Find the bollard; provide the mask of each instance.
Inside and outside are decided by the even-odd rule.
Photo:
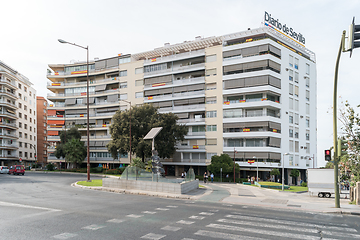
[[[360,205],[360,196],[359,192],[360,188],[360,182],[357,182],[356,185],[356,191],[355,189],[356,193],[355,195],[356,197],[356,205]]]

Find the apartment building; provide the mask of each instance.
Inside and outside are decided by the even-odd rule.
[[[0,161],[2,165],[22,164],[26,166],[29,166],[36,161],[36,99],[35,101],[36,92],[28,78],[18,72],[6,64],[0,61],[0,82],[1,86],[0,95],[1,98],[0,103],[1,107],[0,116],[1,120],[0,122],[1,146]]]
[[[36,97],[37,107],[37,157],[37,163],[43,167],[47,164],[47,105],[48,105],[47,101],[44,97],[38,96]]]
[[[258,165],[260,178],[265,179],[273,168],[281,168],[284,162],[286,177],[290,173],[289,169],[299,169],[304,180],[306,168],[316,166],[314,158],[316,154],[316,66],[315,55],[301,43],[268,26],[260,28],[216,37],[203,38],[198,37],[194,40],[172,45],[168,44],[150,51],[100,60],[95,60],[90,63],[90,119],[91,133],[90,142],[92,163],[109,163],[113,161],[105,147],[110,138],[108,127],[116,110],[128,108],[127,101],[134,105],[148,103],[155,105],[161,113],[172,112],[179,116],[178,124],[186,124],[189,128],[188,136],[177,147],[177,151],[172,159],[164,159],[162,162],[168,175],[177,175],[192,166],[198,174],[203,174],[213,155],[225,153],[234,158],[241,168],[241,176],[246,177],[255,173]],[[48,97],[54,103],[48,107],[53,110],[47,123],[54,124],[47,129],[62,128],[71,124],[85,129],[86,103],[86,64],[82,63],[73,64],[48,65],[54,72],[48,75],[50,82],[48,87],[54,94]],[[116,164],[128,163],[128,156],[121,156]],[[59,140],[56,135],[48,137],[55,141]],[[54,161],[60,161],[50,157]]]

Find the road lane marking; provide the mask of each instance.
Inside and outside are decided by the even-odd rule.
[[[150,211],[144,211],[141,213],[148,214],[156,214],[158,212]]]
[[[194,223],[196,222],[191,221],[179,220],[181,221],[176,222],[180,224],[185,224],[189,225]]]
[[[188,218],[192,219],[196,219],[201,220],[205,218],[206,217],[198,216],[192,216]]]
[[[158,240],[166,236],[167,235],[153,234],[155,233],[150,233],[148,234],[141,237],[141,238],[145,239]]]
[[[141,215],[129,214],[131,215],[127,215],[127,217],[135,218],[139,218],[144,216],[145,215]]]
[[[269,235],[278,237],[291,238],[306,240],[311,240],[319,238],[318,236],[310,235],[299,234],[293,233],[276,231],[266,230],[255,228],[257,229],[252,229],[247,227],[243,227],[226,225],[218,224],[210,224],[205,227],[227,230],[236,231],[253,233],[258,234]]]
[[[94,224],[87,226],[82,228],[82,229],[91,230],[97,230],[105,227],[107,226],[101,225]]]
[[[173,231],[177,231],[181,229],[180,227],[166,226],[160,229],[163,229],[161,230]]]
[[[105,222],[116,223],[121,223],[125,221],[124,219],[112,219]]]
[[[344,238],[355,238],[360,239],[360,235],[358,234],[345,233],[341,232],[340,234],[340,232],[330,231],[322,231],[321,230],[322,234],[333,236],[336,236]]]
[[[220,210],[215,209],[217,210],[209,210],[210,212],[214,212],[215,213],[219,211]]]
[[[51,238],[62,239],[63,239],[63,240],[71,238],[77,236],[77,234],[67,233],[61,233],[63,234],[56,235]]]
[[[238,240],[258,240],[259,238],[252,237],[248,236],[239,235],[227,233],[216,232],[203,230],[200,230],[193,234],[201,236],[209,237],[217,239],[221,239]],[[262,238],[261,239],[267,240],[269,239]]]
[[[198,214],[203,215],[210,216],[214,214],[215,213],[204,212],[202,212]]]
[[[1,202],[0,200],[0,206],[13,207],[18,207],[34,209],[49,211],[54,211],[54,212],[58,211],[62,211],[62,210],[50,208],[41,207],[28,205],[12,203],[6,202]]]
[[[167,208],[157,208],[154,210],[165,211],[170,210]]]
[[[178,208],[178,206],[169,205],[171,206],[167,206],[165,207],[172,208]]]

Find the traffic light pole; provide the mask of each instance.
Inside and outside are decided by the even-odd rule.
[[[335,68],[334,85],[333,106],[333,127],[334,149],[334,178],[335,200],[335,208],[340,208],[340,196],[339,192],[338,173],[338,167],[339,159],[337,151],[338,151],[337,144],[337,91],[338,71],[340,59],[341,54],[344,48],[345,36],[346,31],[343,31],[340,45],[337,57]]]

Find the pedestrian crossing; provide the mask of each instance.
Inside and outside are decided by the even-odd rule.
[[[80,231],[71,233],[67,232],[58,234],[51,237],[54,239],[75,239],[82,236],[85,231],[91,232],[91,236],[95,237],[94,233],[108,229],[115,228],[125,224],[131,224],[135,221],[142,221],[145,225],[151,217],[159,215],[166,216],[170,215],[174,216],[172,220],[161,226],[155,228],[151,228],[151,232],[143,233],[139,234],[135,231],[132,239],[145,239],[156,240],[173,239],[186,240],[231,239],[244,240],[267,239],[299,239],[306,240],[319,239],[323,240],[350,239],[360,239],[360,235],[356,229],[344,224],[337,225],[334,223],[322,221],[313,218],[314,223],[305,222],[276,218],[270,218],[254,216],[249,213],[233,212],[231,206],[227,206],[229,210],[209,209],[202,208],[198,211],[189,211],[189,215],[185,217],[181,215],[182,217],[177,219],[174,211],[180,211],[189,210],[189,205],[185,204],[183,205],[169,205],[165,207],[154,207],[154,208],[126,214],[121,218],[112,218],[105,221],[81,227]],[[219,205],[222,209],[225,205]],[[182,237],[185,233],[186,237]]]

